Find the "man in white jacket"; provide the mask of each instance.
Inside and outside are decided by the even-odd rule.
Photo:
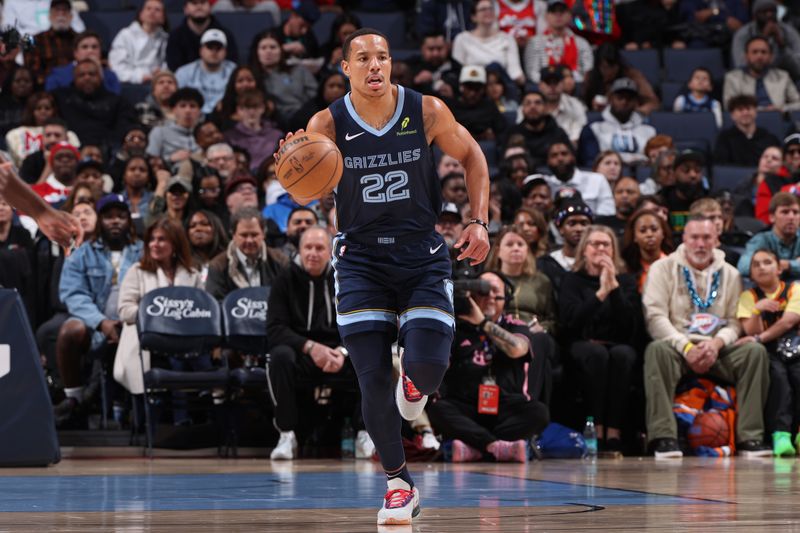
[[[169,36],[164,28],[165,16],[163,3],[157,0],[149,0],[144,3],[136,19],[129,26],[119,31],[112,43],[108,56],[110,66],[117,74],[121,82],[139,84],[149,82],[157,72],[166,68],[166,48]]]

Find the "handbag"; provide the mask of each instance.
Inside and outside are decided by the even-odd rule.
[[[775,352],[782,362],[789,364],[797,361],[800,357],[800,337],[796,330],[783,336],[776,341],[776,345]]]

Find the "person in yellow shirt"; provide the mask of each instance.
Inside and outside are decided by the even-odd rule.
[[[750,266],[750,277],[755,283],[754,288],[744,291],[739,298],[737,316],[747,336],[736,343],[759,342],[764,344],[770,354],[770,385],[766,409],[766,427],[772,430],[774,456],[795,455],[796,451],[791,440],[792,421],[797,418],[800,407],[797,400],[800,396],[800,364],[796,364],[800,357],[800,341],[797,337],[800,320],[800,283],[781,281],[779,262],[775,252],[761,248],[753,254]],[[794,351],[779,349],[792,339],[798,343]],[[800,447],[800,430],[795,438],[795,446]]]

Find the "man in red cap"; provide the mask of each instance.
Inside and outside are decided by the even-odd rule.
[[[77,149],[69,143],[63,141],[56,144],[50,149],[49,162],[52,172],[45,181],[32,186],[33,191],[41,197],[49,204],[57,208],[65,201],[70,192],[75,179],[77,166],[80,155]]]

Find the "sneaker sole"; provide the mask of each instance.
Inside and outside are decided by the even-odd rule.
[[[655,459],[680,459],[683,457],[683,453],[680,451],[671,451],[667,452],[655,452]]]
[[[378,519],[377,525],[411,525],[413,518],[418,517],[421,513],[421,507],[418,505],[413,509],[411,518],[405,519],[390,517],[383,519],[384,520]]]
[[[774,453],[770,450],[763,450],[761,451],[739,451],[737,452],[740,457],[749,458],[759,458],[772,457]]]

